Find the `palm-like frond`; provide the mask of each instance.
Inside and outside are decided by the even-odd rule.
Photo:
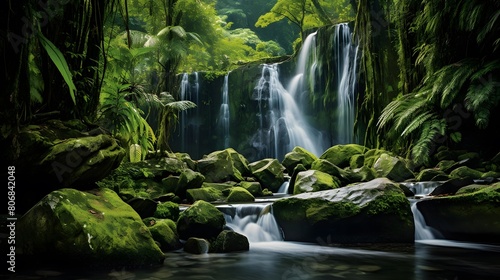
[[[419,164],[423,163],[429,165],[430,157],[434,149],[436,144],[440,143],[439,138],[444,136],[446,132],[446,121],[443,119],[432,118],[424,123],[420,132],[419,137],[412,148],[412,158],[415,163]]]

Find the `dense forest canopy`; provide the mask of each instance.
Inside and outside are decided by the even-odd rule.
[[[306,30],[353,20],[356,26],[355,34],[363,53],[360,65],[363,94],[358,97],[357,126],[363,128],[365,145],[373,147],[381,146],[412,158],[418,163],[429,163],[431,154],[441,145],[479,149],[492,146],[491,132],[499,129],[497,111],[500,94],[499,84],[500,2],[493,0],[426,1],[378,0],[279,0],[275,1],[253,0],[160,0],[73,0],[21,1],[9,0],[3,2],[1,13],[0,40],[2,83],[0,109],[2,140],[12,147],[14,158],[19,145],[15,138],[21,126],[49,118],[79,119],[90,125],[100,125],[127,144],[138,143],[145,149],[168,149],[169,130],[176,121],[181,110],[192,108],[197,104],[178,100],[176,75],[183,72],[200,71],[223,73],[249,62],[279,56],[292,55]],[[157,115],[162,124],[156,136],[146,119],[152,114]]]

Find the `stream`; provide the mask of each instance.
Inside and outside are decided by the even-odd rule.
[[[434,279],[450,280],[471,279],[500,279],[500,246],[494,245],[462,242],[440,239],[438,234],[433,229],[427,228],[423,219],[419,218],[416,208],[417,198],[409,199],[414,211],[416,230],[416,240],[414,244],[377,244],[358,246],[329,246],[327,240],[318,240],[318,244],[282,241],[282,234],[272,214],[272,201],[287,194],[277,194],[275,198],[257,199],[255,203],[241,204],[225,204],[217,206],[224,214],[228,227],[247,236],[250,242],[250,250],[246,252],[230,253],[213,253],[198,255],[186,253],[182,250],[168,252],[163,265],[134,269],[111,270],[107,269],[65,269],[55,263],[53,267],[31,268],[25,272],[7,275],[7,279],[114,279],[118,280],[133,279],[177,279],[181,280],[194,279],[279,279],[286,280],[319,279],[411,279],[419,280]],[[406,185],[420,198],[431,192],[434,186],[424,183]]]

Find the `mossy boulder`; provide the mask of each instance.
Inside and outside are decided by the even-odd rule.
[[[227,202],[231,203],[242,202],[253,202],[255,199],[253,195],[246,189],[241,187],[232,187],[227,198]]]
[[[486,187],[480,188],[476,191],[461,193],[461,194],[429,198],[418,202],[417,206],[424,217],[428,226],[432,227],[439,231],[444,238],[448,239],[472,242],[491,243],[498,244],[500,233],[500,192],[500,182]]]
[[[47,194],[60,188],[69,187],[82,190],[86,190],[96,182],[109,175],[111,171],[118,167],[126,152],[112,136],[98,132],[92,135],[86,132],[88,128],[78,120],[73,120],[64,122],[60,120],[49,120],[39,124],[21,127],[15,135],[16,139],[7,139],[6,142],[17,143],[16,147],[2,152],[2,159],[12,165],[16,166],[16,174],[29,174],[29,176],[16,176],[17,185],[28,185],[35,181],[44,183],[35,188],[28,190],[17,190],[16,213],[23,213],[28,210]]]
[[[251,172],[248,166],[249,164],[248,160],[241,154],[232,148],[229,148],[225,149],[229,154],[232,160],[234,167],[239,171],[242,176],[250,176]]]
[[[236,157],[239,159],[229,148],[225,150],[213,152],[205,156],[197,162],[197,168],[199,172],[205,176],[205,182],[216,182],[235,181],[239,182],[244,180],[243,176],[239,169],[241,161],[234,162],[232,157]]]
[[[260,182],[262,186],[268,189],[273,192],[277,192],[285,180],[284,175],[285,167],[276,159],[269,159],[263,159],[249,164],[249,167],[254,177]]]
[[[174,220],[176,221],[179,217],[180,211],[179,206],[180,205],[174,202],[168,201],[167,202],[159,203],[156,208],[156,210],[154,213],[153,217],[160,219],[167,219]]]
[[[191,189],[195,189],[200,188],[205,180],[205,176],[198,172],[194,171],[190,169],[186,169],[180,174],[179,179],[175,193],[177,195],[183,199],[186,195],[186,190]]]
[[[408,200],[398,184],[385,178],[379,178],[368,182],[335,189],[301,194],[278,200],[273,203],[273,213],[284,234],[285,240],[296,241],[315,242],[319,241],[337,243],[410,243],[414,241],[414,226],[413,217]]]
[[[391,180],[395,181],[400,182],[404,181],[408,179],[414,178],[414,174],[412,172],[407,166],[405,161],[397,157],[392,156],[385,154],[381,154],[374,164],[373,168],[377,173],[378,177],[385,177]]]
[[[286,154],[282,162],[282,164],[286,169],[289,174],[292,174],[295,168],[298,164],[302,164],[306,169],[309,169],[314,161],[318,159],[318,157],[312,153],[301,147],[297,146],[295,147],[294,147],[292,151]]]
[[[245,189],[251,193],[254,197],[258,197],[263,195],[261,184],[258,182],[252,182],[244,181],[240,183],[240,187],[241,187]]]
[[[202,238],[190,237],[188,239],[184,245],[184,251],[193,254],[205,254],[209,252],[210,246],[210,242],[207,240]]]
[[[459,167],[450,172],[450,174],[449,174],[451,178],[461,178],[478,179],[482,178],[483,174],[483,172],[470,168],[466,166],[462,166],[460,167]]]
[[[187,198],[188,201],[192,203],[196,201],[201,200],[209,202],[221,201],[225,199],[225,197],[220,189],[207,185],[204,184],[202,188],[194,189],[188,189],[186,194]]]
[[[313,192],[325,190],[338,188],[340,185],[340,181],[335,177],[333,177],[326,173],[316,170],[306,170],[298,173],[293,187],[293,193],[298,194],[306,192]]]
[[[321,159],[325,159],[329,161],[335,165],[341,168],[348,167],[350,164],[351,157],[355,155],[363,154],[367,150],[364,146],[356,144],[348,144],[344,145],[336,145],[331,147],[324,152],[319,158]]]
[[[177,234],[177,231],[175,222],[169,219],[148,219],[144,222],[150,231],[154,240],[160,244],[160,248],[163,252],[175,250],[180,249],[182,245]]]
[[[233,231],[228,230],[224,230],[219,234],[215,240],[211,245],[210,251],[217,253],[225,253],[245,251],[249,251],[249,242],[246,236]]]
[[[170,175],[166,177],[161,179],[161,183],[163,188],[163,191],[166,193],[175,193],[178,187],[180,176]]]
[[[190,237],[206,238],[207,239],[214,238],[222,231],[225,224],[225,220],[223,215],[216,207],[209,203],[201,200],[198,200],[180,214],[180,216],[177,222],[177,230],[181,239],[186,240]]]
[[[350,165],[349,165],[351,169],[355,169],[360,168],[364,166],[365,157],[364,154],[354,154],[350,159]]]
[[[153,239],[150,232],[137,213],[127,204],[122,201],[114,191],[107,189],[96,190],[91,193],[83,192],[73,189],[61,189],[50,193],[19,219],[16,230],[18,240],[17,251],[20,256],[59,263],[84,265],[129,266],[159,264],[164,260],[164,255]]]
[[[438,176],[446,175],[446,173],[438,169],[434,168],[428,168],[420,171],[416,177],[417,181],[421,181],[419,182],[426,181],[431,181]]]

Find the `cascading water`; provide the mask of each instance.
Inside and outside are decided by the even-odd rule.
[[[431,193],[440,183],[438,182],[418,182],[414,183],[402,183],[415,194],[413,198],[410,199],[411,209],[414,217],[415,229],[415,240],[429,240],[439,238],[441,237],[441,234],[436,230],[431,227],[427,226],[424,218],[420,211],[418,210],[417,205],[419,199],[423,198]]]
[[[355,107],[355,89],[358,66],[357,68],[358,56],[358,46],[353,42],[350,28],[348,23],[335,25],[335,34],[334,47],[335,55],[337,58],[337,81],[338,85],[337,94],[337,129],[336,144],[345,144],[354,142],[354,129]]]
[[[228,148],[229,146],[229,132],[230,116],[229,107],[228,80],[229,74],[230,73],[226,74],[224,78],[224,82],[222,92],[222,103],[220,109],[218,121],[221,132],[221,136],[223,140],[223,148]]]
[[[313,153],[319,155],[324,151],[321,133],[310,126],[306,121],[302,113],[293,97],[283,86],[279,80],[278,67],[277,63],[272,65],[263,65],[261,77],[255,89],[255,94],[254,98],[258,103],[260,128],[254,138],[252,145],[259,150],[259,158],[272,157],[282,161],[286,153],[290,152],[295,146],[300,146]]]
[[[180,119],[180,139],[181,151],[193,154],[198,154],[198,147],[200,131],[199,111],[199,107],[194,108],[196,109],[182,111]],[[199,104],[199,76],[197,72],[194,72],[194,81],[192,85],[189,81],[189,73],[184,73],[182,77],[180,91],[180,100],[188,100],[194,102],[195,104]]]
[[[235,231],[246,236],[250,242],[258,242],[279,241],[283,240],[281,231],[272,213],[272,209],[271,204],[267,203],[265,204],[261,203],[259,204],[224,205],[217,206],[219,210],[223,213],[226,220],[226,225]]]
[[[300,104],[305,101],[307,89],[306,88],[307,83],[309,82],[310,88],[314,89],[315,78],[315,74],[317,66],[317,57],[316,38],[317,32],[313,32],[307,36],[302,45],[300,52],[298,56],[298,63],[296,67],[295,75],[292,79],[288,85],[287,90],[295,99],[300,101]]]

